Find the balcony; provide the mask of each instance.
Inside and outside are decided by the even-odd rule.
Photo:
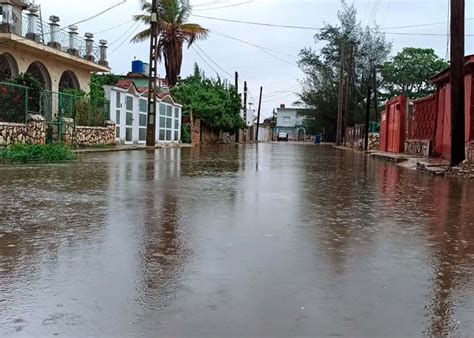
[[[34,5],[29,5],[27,11],[23,11],[26,8],[25,1],[14,0],[8,4],[4,3],[0,0],[0,43],[21,44],[23,47],[40,49],[44,52],[55,55],[55,57],[62,57],[76,60],[84,66],[88,64],[91,71],[95,71],[106,72],[110,71],[107,60],[107,41],[101,39],[99,44],[95,44],[93,34],[87,33],[82,37],[80,37],[76,26],[71,26],[66,30],[60,27],[59,18],[55,16],[50,16],[48,24],[40,19],[39,11],[39,7]]]

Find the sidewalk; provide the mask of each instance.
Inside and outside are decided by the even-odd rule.
[[[91,153],[116,152],[131,151],[141,151],[146,150],[146,145],[117,145],[115,146],[96,147],[77,149],[73,151],[78,154]],[[190,148],[195,147],[191,144],[159,144],[155,146],[155,149],[176,148]]]

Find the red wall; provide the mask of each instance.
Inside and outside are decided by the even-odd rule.
[[[406,131],[406,112],[407,98],[403,96],[399,96],[386,103],[386,111],[382,115],[380,140],[380,150],[382,151],[394,153],[404,153],[404,147]]]
[[[437,113],[437,99],[436,95],[432,95],[427,97],[413,102],[413,116],[409,119],[408,123],[408,127],[409,133],[407,136],[408,139],[417,140],[427,140],[434,141],[436,137]]]
[[[444,159],[450,159],[451,153],[451,86],[449,82],[439,88],[437,92],[437,104],[438,108],[437,125],[435,147],[435,154],[440,156]],[[473,94],[474,96],[473,76],[470,74],[465,76],[465,142],[468,143],[474,139],[474,119]]]

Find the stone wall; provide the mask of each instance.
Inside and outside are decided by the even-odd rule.
[[[474,143],[473,143],[466,145],[466,159],[469,163],[474,164]]]
[[[197,145],[201,144],[201,120],[197,119],[191,119],[191,131],[192,143],[193,145]]]
[[[365,139],[364,135],[360,133],[362,129],[352,128],[346,128],[346,146],[352,148],[362,150],[364,149]],[[380,133],[369,133],[369,144],[368,151],[378,151],[380,143]]]
[[[5,147],[14,144],[46,144],[46,126],[44,118],[40,115],[29,115],[26,124],[22,123],[0,123],[0,147]]]
[[[115,135],[116,129],[115,122],[107,120],[104,127],[93,127],[75,126],[72,118],[61,118],[61,135],[59,135],[58,121],[48,127],[43,116],[39,115],[29,115],[26,124],[18,123],[0,123],[0,147],[5,147],[14,144],[45,144],[47,131],[51,133],[53,142],[58,143],[61,139],[61,143],[74,147],[101,145],[115,145]]]
[[[429,157],[431,153],[431,141],[429,140],[409,140],[405,141],[405,153],[408,154],[412,155],[425,157]]]
[[[117,142],[115,141],[116,125],[114,121],[106,121],[104,127],[75,126],[72,118],[61,118],[61,142],[72,147],[83,147],[99,145],[113,145]],[[59,140],[58,127],[58,123],[53,125],[53,140],[58,143]]]
[[[77,126],[75,132],[75,146],[83,146],[106,145],[114,145],[116,136],[115,137],[116,128],[116,124],[112,121],[106,121],[105,127],[93,127]]]

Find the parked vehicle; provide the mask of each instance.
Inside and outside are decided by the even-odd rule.
[[[277,137],[278,142],[283,141],[288,142],[289,138],[288,133],[282,132],[278,134],[278,139]]]

